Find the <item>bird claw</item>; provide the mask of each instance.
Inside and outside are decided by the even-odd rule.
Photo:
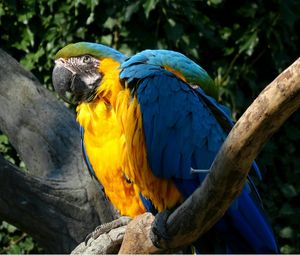
[[[152,224],[152,232],[150,237],[153,243],[156,247],[160,248],[160,240],[162,239],[167,240],[171,240],[172,237],[170,236],[166,227],[166,225],[168,218],[172,212],[172,211],[168,209],[164,211],[157,214],[156,215],[154,220]]]
[[[87,235],[85,239],[85,245],[87,246],[88,241],[92,238],[95,240],[96,239],[101,235],[119,227],[127,225],[132,219],[129,217],[123,216],[119,218],[110,222],[97,226],[94,231]]]

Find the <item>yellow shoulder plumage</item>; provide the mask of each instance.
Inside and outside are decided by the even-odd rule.
[[[135,186],[124,178],[121,161],[125,140],[124,135],[116,117],[115,111],[109,106],[108,102],[116,102],[115,95],[122,89],[117,78],[119,72],[117,68],[119,64],[110,58],[102,61],[100,68],[100,72],[105,72],[106,74],[98,90],[99,97],[90,103],[82,103],[77,106],[77,120],[84,129],[84,142],[89,159],[97,177],[104,187],[106,195],[117,208],[122,215],[135,216],[144,212],[144,207],[139,197],[139,192]]]
[[[181,200],[181,196],[178,191],[173,182],[157,178],[152,173],[149,167],[147,157],[140,109],[136,98],[132,99],[129,90],[123,88],[119,81],[119,63],[111,59],[103,59],[99,68],[101,73],[105,73],[104,77],[97,91],[97,98],[90,103],[81,103],[77,108],[77,120],[84,129],[84,142],[89,159],[97,177],[104,187],[106,195],[117,208],[122,215],[135,216],[146,211],[140,197],[140,191],[147,198],[151,200],[155,207],[160,211],[167,208],[171,208]]]

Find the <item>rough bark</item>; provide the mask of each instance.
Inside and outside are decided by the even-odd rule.
[[[98,224],[110,221],[116,217],[115,212],[99,187],[97,187],[88,174],[82,159],[79,130],[73,113],[67,109],[62,102],[58,101],[53,94],[43,87],[31,73],[25,70],[12,58],[0,49],[0,130],[8,136],[11,143],[27,166],[28,172],[21,172],[14,166],[5,161],[1,156],[0,161],[0,219],[13,223],[33,236],[47,252],[60,253],[68,253],[91,232]]]
[[[98,238],[94,240],[90,239],[88,243],[83,242],[74,249],[71,254],[75,255],[79,255],[100,254],[114,254],[118,253],[119,250],[122,243],[126,228],[126,226],[123,226],[112,230],[107,233],[102,234],[101,237]]]

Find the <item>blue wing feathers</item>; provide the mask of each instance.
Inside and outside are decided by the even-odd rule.
[[[223,119],[228,126],[226,127],[222,126],[225,130],[226,128],[228,133],[233,126],[234,126],[234,122],[232,120],[230,116],[231,116],[230,110],[225,106],[218,103],[217,103],[215,99],[205,94],[205,92],[200,88],[199,88],[195,90],[198,94],[203,100],[205,102],[216,110],[215,113],[216,114]],[[256,163],[257,162],[253,162],[251,171],[252,169],[256,174],[261,181],[262,179],[262,175]]]
[[[146,198],[140,193],[140,197],[142,201],[143,204],[148,212],[151,212],[152,214],[156,214],[157,212],[156,208],[154,206],[151,201],[152,200],[150,200]]]
[[[208,96],[200,89],[194,89],[170,72],[153,63],[149,63],[153,52],[147,51],[146,56],[140,55],[136,58],[130,59],[123,64],[120,75],[121,79],[127,80],[129,87],[137,86],[136,93],[142,114],[148,159],[149,163],[154,175],[162,178],[173,179],[177,187],[184,197],[188,197],[201,183],[205,177],[205,174],[191,174],[191,167],[195,169],[209,169],[229,130],[234,124],[230,117],[230,113],[227,108],[219,104],[212,98]],[[256,252],[260,253],[269,252],[273,253],[278,252],[273,233],[260,207],[259,196],[250,178],[241,194],[232,204],[224,216],[210,232],[223,233],[223,238],[226,242],[226,251],[237,252]],[[260,177],[258,166],[253,163],[253,168]],[[163,62],[165,57],[163,53],[159,61]],[[223,127],[221,123],[225,123]]]
[[[228,108],[225,106],[218,103],[217,102],[215,99],[205,94],[205,93],[201,88],[197,88],[195,91],[208,105],[213,106],[218,110],[220,115],[232,126],[234,125],[234,123],[231,118],[231,114],[229,108]]]
[[[204,145],[207,136],[215,136],[215,133],[211,131],[209,125],[215,126],[213,120],[209,119],[214,117],[206,111],[199,111],[203,106],[199,101],[198,97],[191,89],[187,89],[187,85],[172,75],[171,77],[168,71],[161,71],[153,77],[145,78],[141,82],[137,91],[137,95],[143,116],[143,123],[147,147],[150,166],[156,176],[167,178],[190,178],[190,163],[187,163],[191,157],[193,150]],[[169,150],[174,150],[173,147],[180,148],[182,154],[184,165],[174,167],[172,163],[174,158],[181,156],[167,152],[168,157],[162,157],[162,149],[167,145]],[[212,137],[212,146],[218,149],[222,141]],[[221,136],[225,137],[221,128],[217,128],[220,133],[217,137]],[[185,88],[183,89],[172,89],[175,87]],[[165,161],[161,164],[157,162]],[[148,79],[151,79],[151,84]],[[214,143],[219,143],[218,146]],[[143,99],[147,97],[148,100]]]
[[[242,235],[245,239],[248,244],[248,246],[253,248],[256,253],[277,253],[278,249],[274,237],[273,233],[262,211],[253,200],[250,194],[245,187],[239,198],[238,208],[230,207],[224,216],[231,218],[231,226],[238,230],[238,233],[242,231]]]

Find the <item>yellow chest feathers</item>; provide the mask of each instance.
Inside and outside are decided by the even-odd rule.
[[[97,98],[89,103],[81,103],[77,108],[77,120],[84,129],[84,143],[88,157],[97,177],[103,185],[106,194],[110,200],[122,215],[135,216],[146,211],[140,199],[140,192],[144,196],[152,201],[154,205],[159,211],[172,207],[182,199],[173,182],[156,178],[152,173],[148,163],[145,143],[142,124],[142,118],[139,106],[136,98],[131,98],[129,90],[122,87],[119,81],[119,72],[113,62],[102,62],[102,68],[101,72],[105,74],[97,92]]]

